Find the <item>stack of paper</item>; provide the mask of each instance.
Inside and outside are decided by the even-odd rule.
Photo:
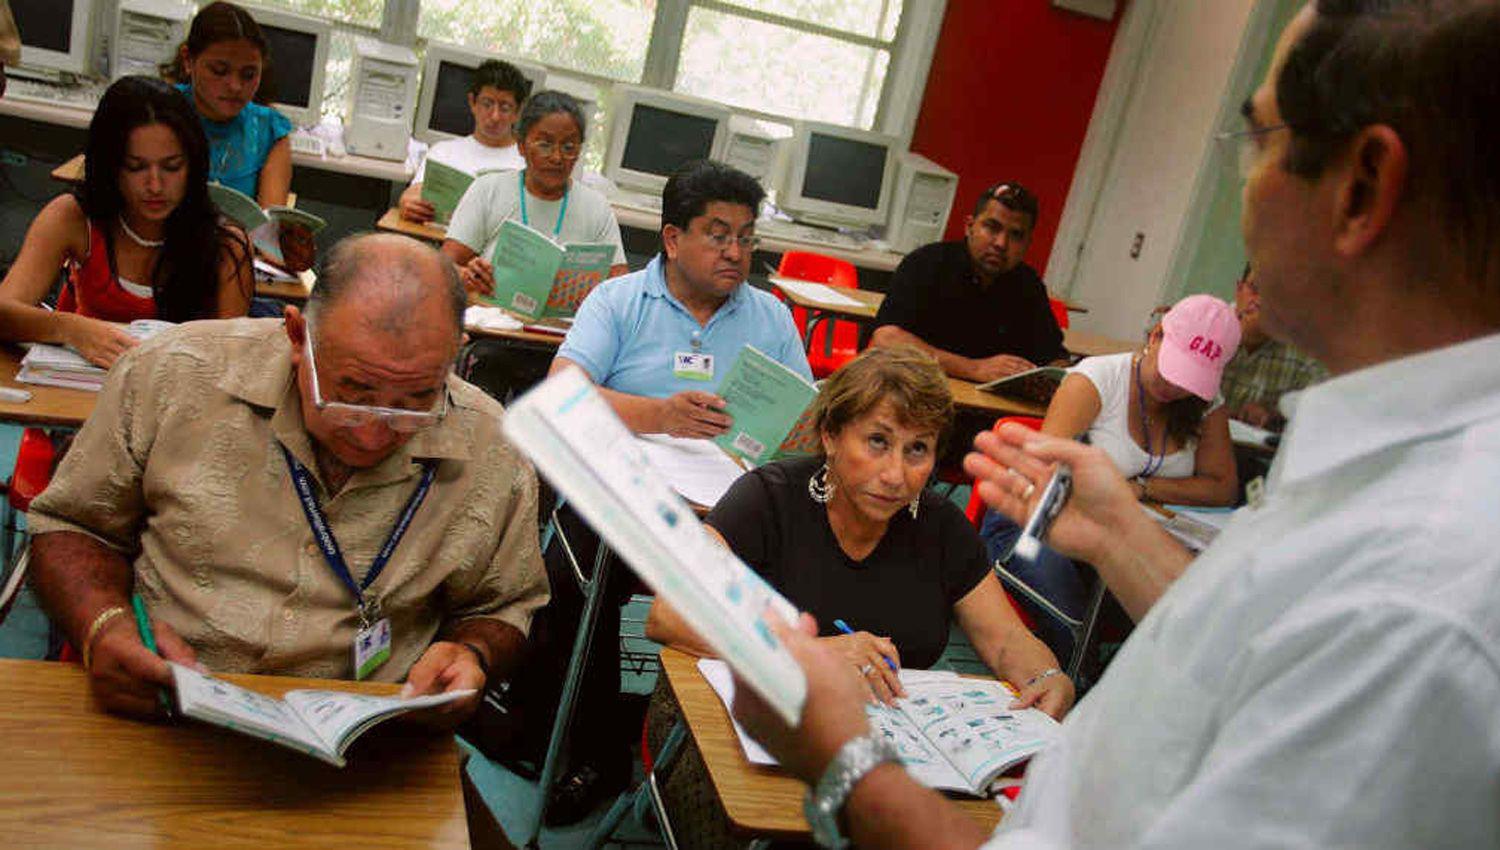
[[[662,434],[653,434],[638,438],[647,460],[678,494],[694,505],[712,508],[745,470],[712,441],[704,439],[680,438]]]
[[[522,329],[522,323],[505,311],[497,307],[476,305],[468,307],[465,312],[464,323],[466,328],[494,331],[514,331]]]
[[[23,357],[17,377],[18,382],[98,392],[102,388],[107,374],[106,370],[91,363],[73,349],[56,345],[37,343],[31,345],[27,354]],[[173,323],[157,320],[136,320],[123,328],[136,339],[144,339],[167,327],[171,327]]]

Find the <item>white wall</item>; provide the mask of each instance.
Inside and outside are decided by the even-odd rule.
[[[1088,307],[1090,312],[1073,316],[1074,326],[1124,339],[1138,338],[1161,294],[1192,198],[1200,167],[1212,144],[1220,109],[1254,0],[1136,0],[1134,13],[1154,16],[1142,43],[1128,49],[1138,49],[1136,74],[1119,84],[1130,87],[1113,145],[1098,155],[1108,157],[1098,191],[1085,198],[1070,194],[1068,204],[1093,207],[1084,224],[1077,209],[1064,211],[1080,221],[1081,249],[1074,242],[1077,263],[1061,270],[1067,280],[1048,279],[1051,285]],[[1143,235],[1139,257],[1130,257],[1138,233]],[[1109,93],[1101,91],[1100,104],[1108,103]]]

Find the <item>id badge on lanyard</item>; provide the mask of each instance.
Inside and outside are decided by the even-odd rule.
[[[380,616],[378,601],[365,598],[364,591],[370,587],[388,562],[429,490],[435,475],[436,463],[424,462],[424,471],[416,489],[408,500],[392,531],[372,562],[362,583],[355,582],[313,490],[311,473],[283,446],[293,485],[313,533],[314,538],[331,570],[350,591],[354,599],[359,619],[359,627],[353,645],[353,667],[356,679],[364,680],[390,658],[392,646],[392,632],[389,619]]]

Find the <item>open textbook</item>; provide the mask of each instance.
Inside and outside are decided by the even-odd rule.
[[[757,465],[772,459],[816,396],[818,389],[796,372],[750,345],[745,344],[717,391],[726,402],[725,412],[733,420],[729,430],[714,440],[720,447]]]
[[[286,265],[280,243],[280,229],[283,223],[301,225],[314,234],[326,227],[326,221],[317,215],[291,207],[275,206],[263,210],[255,199],[233,188],[215,182],[208,185],[210,198],[222,214],[242,226],[258,251],[280,265]]]
[[[1046,366],[1036,368],[981,384],[976,388],[982,391],[1019,399],[1041,405],[1048,405],[1068,371],[1062,367]]]
[[[765,616],[769,607],[788,623],[796,622],[797,609],[729,550],[716,542],[704,529],[691,510],[647,460],[640,443],[579,369],[567,368],[545,380],[510,405],[503,422],[504,434],[532,460],[540,472],[656,594],[668,602],[788,724],[797,722],[806,694],[806,680],[794,659],[770,630]]]
[[[947,671],[901,670],[900,677],[908,696],[898,699],[894,707],[871,702],[865,709],[873,730],[889,740],[897,750],[905,767],[919,783],[931,788],[987,797],[991,784],[999,775],[1043,749],[1056,736],[1059,723],[1038,709],[1008,709],[1014,697],[1004,685],[994,680],[964,678]],[[701,659],[697,666],[727,708],[733,705],[734,682],[728,668],[718,659]],[[731,718],[747,758],[753,764],[776,765],[776,761]]]
[[[605,243],[582,243],[561,245],[549,236],[518,221],[508,219],[502,223],[491,258],[494,287],[493,294],[481,297],[486,302],[512,311],[530,320],[545,316],[571,316],[593,288],[605,278],[614,258],[615,246]]]
[[[421,199],[431,203],[434,209],[433,225],[446,226],[461,199],[477,176],[436,160],[429,156],[426,161],[421,192]]]
[[[472,689],[411,698],[381,697],[326,690],[292,690],[279,700],[241,687],[181,665],[171,663],[178,709],[184,716],[277,743],[343,768],[346,763],[344,754],[353,741],[379,722],[416,710],[455,701],[476,693]]]
[[[71,347],[34,342],[23,358],[17,376],[18,382],[92,391],[101,391],[108,371],[92,363]],[[140,319],[123,326],[129,335],[139,340],[143,340],[166,328],[172,327],[173,323],[160,320]]]

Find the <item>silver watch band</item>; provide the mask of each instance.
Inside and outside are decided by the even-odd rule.
[[[839,829],[837,818],[854,786],[868,773],[877,766],[888,761],[899,761],[898,753],[886,739],[871,733],[847,741],[825,770],[817,785],[808,791],[804,803],[804,810],[815,840],[820,846],[828,848],[842,848],[850,845]]]

